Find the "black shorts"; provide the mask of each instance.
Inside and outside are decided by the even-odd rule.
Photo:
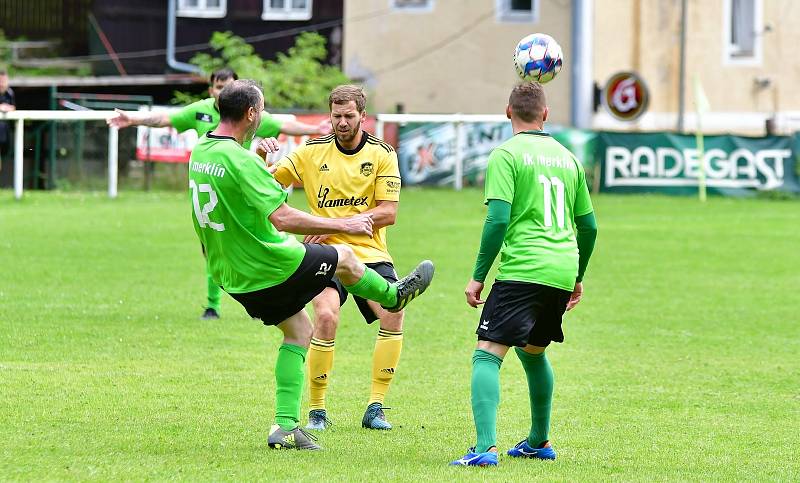
[[[392,263],[388,262],[379,262],[375,263],[367,263],[366,266],[374,270],[386,280],[391,283],[397,282],[398,278]],[[355,301],[360,312],[369,325],[379,318],[368,304],[366,299],[353,295]],[[347,299],[348,293],[341,282],[336,276],[327,285],[338,290],[340,301],[340,306],[344,305]]]
[[[552,342],[563,342],[562,318],[571,295],[569,291],[535,283],[502,281],[496,281],[493,285],[484,306],[476,332],[478,339],[495,342],[508,346],[524,347],[528,344],[545,348]]]
[[[265,325],[276,325],[301,311],[311,300],[328,286],[335,272],[338,261],[338,253],[334,247],[326,245],[314,244],[304,244],[306,251],[305,255],[296,271],[285,281],[275,286],[248,293],[231,293],[230,295],[242,305],[251,317],[261,319]]]

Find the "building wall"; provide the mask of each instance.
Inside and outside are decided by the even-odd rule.
[[[735,131],[754,134],[763,133],[766,119],[776,112],[780,131],[794,130],[800,118],[793,120],[800,112],[800,63],[791,61],[793,47],[800,44],[800,31],[796,27],[800,17],[800,3],[795,0],[763,0],[763,25],[770,28],[761,35],[763,57],[759,65],[733,65],[723,60],[725,44],[724,0],[689,0],[687,15],[685,118],[687,130],[695,127],[693,83],[695,76],[700,79],[712,110],[703,122],[708,131]],[[658,129],[676,128],[679,108],[680,16],[681,0],[595,0],[594,41],[596,47],[593,67],[595,80],[602,86],[613,73],[623,70],[633,70],[639,72],[649,87],[651,100],[648,112],[639,122],[624,124],[614,121],[601,110],[595,118],[595,127]],[[756,87],[756,79],[770,79],[767,87]]]
[[[227,14],[221,18],[208,18],[178,17],[176,23],[176,46],[206,44],[214,31],[231,31],[242,37],[249,37],[289,30],[303,28],[322,23],[330,24],[342,19],[343,0],[317,0],[312,3],[312,18],[306,21],[272,21],[262,20],[263,0],[227,0]],[[95,1],[93,12],[109,41],[117,52],[165,49],[166,44],[167,2],[163,0],[139,0],[134,3],[124,0]],[[163,52],[154,55],[121,60],[129,74],[161,73],[169,70]],[[266,59],[273,59],[278,52],[285,51],[294,44],[295,33],[252,43],[257,53]],[[340,64],[340,25],[320,29],[319,33],[328,38],[329,60],[335,64]],[[203,50],[197,49],[190,52],[179,52],[175,55],[179,61],[186,62],[194,55]],[[103,45],[95,41],[93,54],[105,53]],[[105,66],[108,74],[116,74],[116,69],[109,63]]]
[[[432,11],[406,12],[391,9],[392,0],[345,0],[344,67],[348,75],[365,83],[370,91],[372,109],[379,112],[395,112],[398,103],[409,113],[503,113],[510,90],[517,81],[512,61],[513,48],[524,35],[536,32],[548,33],[558,40],[567,61],[558,78],[546,85],[552,122],[563,123],[569,120],[570,54],[570,1],[540,0],[540,14],[537,23],[513,23],[496,20],[496,0],[434,0]]]

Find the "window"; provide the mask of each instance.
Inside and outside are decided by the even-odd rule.
[[[763,33],[762,18],[762,0],[725,0],[725,8],[723,9],[724,21],[725,49],[724,47],[725,63],[732,64],[761,64],[761,37]]]
[[[390,6],[395,10],[414,12],[429,12],[433,10],[433,0],[390,0]]]
[[[508,22],[517,22],[534,23],[538,21],[539,5],[539,0],[496,0],[496,16],[499,21]]]
[[[279,20],[302,21],[309,20],[312,15],[312,0],[264,0],[262,16],[262,20]]]
[[[210,18],[221,18],[226,16],[226,0],[178,0],[177,15],[183,17]]]

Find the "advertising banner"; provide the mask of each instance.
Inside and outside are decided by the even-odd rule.
[[[598,134],[596,142],[597,156],[601,163],[601,190],[609,192],[662,192],[680,194],[697,194],[701,165],[705,166],[704,170],[708,192],[736,196],[747,196],[759,191],[775,190],[800,193],[796,170],[796,162],[792,137],[777,136],[754,138],[726,135],[706,136],[704,140],[705,150],[701,161],[694,136],[668,133],[613,133],[603,132]]]
[[[401,174],[405,185],[453,186],[457,153],[457,125],[453,123],[409,123],[399,128],[398,155]],[[463,160],[463,186],[483,185],[488,158],[491,151],[512,136],[511,122],[494,123],[490,122],[463,123],[463,133],[461,149]],[[557,140],[574,153],[588,169],[594,157],[594,133],[575,129],[564,129],[557,126],[548,126],[547,130]]]

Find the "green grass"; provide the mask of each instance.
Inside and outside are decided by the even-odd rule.
[[[368,393],[372,350],[377,327],[364,325],[350,301],[344,308],[328,404],[335,426],[320,438],[327,450],[316,454],[270,451],[265,440],[273,414],[273,369],[280,333],[250,320],[240,306],[226,296],[220,322],[199,321],[205,290],[203,262],[190,222],[190,206],[185,193],[124,193],[115,201],[98,194],[27,193],[23,202],[15,202],[8,191],[0,196],[0,480],[296,480],[337,481],[490,479],[495,480],[798,480],[800,473],[800,211],[799,203],[714,198],[702,206],[695,199],[635,196],[594,198],[601,235],[589,270],[584,301],[565,318],[566,342],[549,350],[557,378],[551,436],[560,458],[552,463],[503,459],[497,469],[451,468],[445,466],[474,442],[469,399],[470,360],[478,314],[464,303],[463,289],[471,273],[484,211],[479,191],[405,191],[398,224],[390,233],[390,246],[401,272],[426,256],[438,263],[434,286],[407,311],[403,357],[387,401],[395,430],[379,434],[359,429]],[[505,449],[526,435],[529,422],[526,382],[518,360],[511,354],[504,363],[498,428],[499,446]]]

